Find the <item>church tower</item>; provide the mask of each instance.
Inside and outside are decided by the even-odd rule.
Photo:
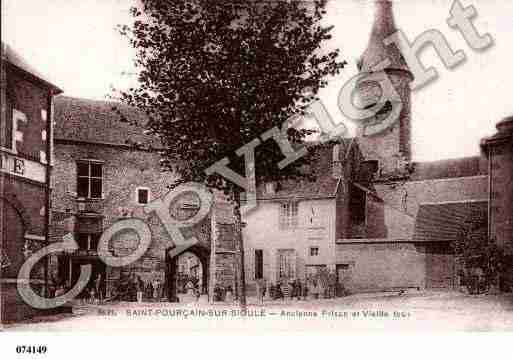
[[[358,82],[355,95],[359,102],[357,106],[363,108],[370,108],[379,103],[384,103],[380,110],[370,118],[360,121],[357,135],[363,160],[372,161],[377,161],[379,173],[386,177],[399,175],[404,171],[405,165],[411,161],[411,92],[409,84],[414,78],[396,44],[385,45],[385,39],[397,31],[393,15],[392,2],[388,0],[375,0],[375,16],[369,42],[367,47],[358,63],[360,74],[365,76]],[[376,82],[378,78],[385,79],[391,85],[388,90]]]

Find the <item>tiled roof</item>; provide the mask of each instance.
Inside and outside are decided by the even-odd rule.
[[[418,162],[414,163],[414,171],[412,174],[410,179],[414,181],[425,180],[451,178],[466,177],[483,175],[487,175],[487,170],[486,159],[482,157],[476,156],[474,157],[468,157],[456,159],[452,159],[430,162]]]
[[[3,42],[1,44],[1,59],[7,62],[21,70],[31,75],[32,77],[41,82],[46,86],[52,89],[55,94],[63,93],[61,92],[63,91],[53,84],[42,74],[37,70],[30,65],[22,56],[15,51],[8,45]]]
[[[154,147],[158,147],[158,142],[152,137],[143,134],[144,126],[147,122],[147,118],[141,111],[116,102],[102,101],[84,99],[62,96],[58,96],[54,98],[55,140],[70,140],[121,145],[127,145],[142,144],[146,146],[150,144]],[[121,116],[112,107],[118,108],[127,118],[129,122],[120,122]]]
[[[472,222],[481,223],[486,223],[488,202],[484,201],[478,201],[472,202],[456,202],[425,204],[421,204],[417,216],[415,227],[414,241],[437,241],[444,240],[449,241],[458,239],[464,231]]]

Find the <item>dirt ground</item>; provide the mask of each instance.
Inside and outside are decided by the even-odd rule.
[[[445,292],[413,291],[399,295],[395,293],[378,293],[353,295],[342,298],[304,301],[265,301],[262,305],[254,298],[249,298],[247,312],[242,312],[237,304],[208,304],[204,296],[197,302],[193,298],[181,297],[181,303],[120,303],[105,305],[82,305],[74,307],[74,314],[61,315],[41,318],[28,322],[4,326],[5,331],[87,331],[98,332],[114,330],[121,331],[189,331],[234,330],[319,331],[478,331],[513,331],[513,298],[512,294],[471,296],[455,292]]]

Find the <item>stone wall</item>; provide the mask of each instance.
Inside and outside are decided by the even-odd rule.
[[[350,237],[337,239],[336,265],[348,267],[345,277],[350,278],[349,289],[353,291],[382,290],[396,287],[449,288],[455,286],[454,267],[454,257],[450,243],[444,238],[436,238],[439,242],[414,242],[414,233],[420,205],[430,203],[487,201],[488,176],[436,179],[421,181],[374,183],[367,187],[366,222],[360,229],[353,226],[353,235],[357,232],[361,239]]]
[[[63,235],[70,232],[76,234],[80,227],[80,213],[77,198],[77,161],[87,159],[101,161],[103,165],[103,199],[91,203],[88,207],[98,212],[102,217],[102,231],[118,221],[123,220],[129,217],[143,219],[151,228],[152,238],[150,247],[143,257],[130,265],[120,268],[107,267],[107,297],[111,294],[122,278],[134,274],[140,277],[146,283],[158,278],[164,284],[166,277],[166,253],[172,246],[169,235],[156,214],[146,214],[143,210],[143,206],[137,203],[135,194],[138,187],[148,187],[151,192],[151,200],[163,197],[169,191],[168,186],[177,178],[171,173],[161,172],[159,165],[159,154],[151,152],[131,150],[124,147],[89,143],[71,143],[67,141],[58,141],[55,150],[55,166],[52,179],[53,190],[52,197],[53,209],[52,236],[53,240],[61,240]],[[204,248],[211,250],[211,234],[213,230],[216,234],[215,260],[217,265],[215,273],[216,282],[224,286],[235,286],[235,237],[233,215],[233,209],[227,204],[216,204],[213,208],[215,215],[211,214],[190,228],[183,228],[182,232],[185,238],[196,237]],[[134,250],[140,242],[134,232],[121,232],[112,238],[110,246],[115,256],[124,256]],[[176,203],[194,203],[195,195],[186,194],[178,196]],[[181,220],[181,214],[177,212],[181,206],[173,204],[170,209],[172,216]]]
[[[210,218],[211,230],[211,251],[210,266],[211,270],[209,282],[209,290],[212,295],[215,285],[225,288],[231,287],[232,291],[236,291],[238,278],[237,273],[240,263],[240,257],[238,254],[237,236],[235,218],[233,214],[233,206],[229,203],[219,200],[214,204]]]
[[[393,121],[389,127],[379,133],[367,136],[359,135],[358,140],[359,148],[363,160],[378,160],[380,172],[384,174],[396,171],[399,166],[399,161],[403,155],[407,160],[411,160],[411,91],[409,87],[410,80],[407,73],[399,71],[393,71],[387,74],[392,83],[397,94],[401,100],[401,111],[399,117]],[[361,96],[372,98],[367,98],[365,104],[374,104],[373,96],[366,93],[366,89],[360,89]],[[359,131],[363,131],[363,127]],[[391,98],[390,96],[385,98]]]
[[[356,240],[354,241],[338,241],[337,246],[337,264],[345,266],[344,277],[339,279],[350,292],[374,291],[404,288],[451,288],[454,284],[454,259],[447,243],[421,243]]]
[[[508,253],[513,254],[513,119],[510,118],[503,121],[498,125],[499,131],[495,138],[486,141],[488,145],[485,150],[490,157],[491,163],[490,169],[491,181],[491,203],[490,207],[491,233],[491,237],[495,239],[499,245],[506,249]]]
[[[87,159],[102,161],[103,165],[103,199],[93,202],[93,208],[103,217],[101,230],[105,230],[114,223],[127,217],[143,219],[150,227],[152,234],[151,245],[145,255],[137,261],[125,267],[119,268],[107,268],[107,296],[111,293],[118,283],[122,273],[128,275],[132,273],[138,275],[146,282],[157,278],[164,282],[165,260],[165,251],[171,244],[169,237],[156,215],[144,213],[143,206],[137,203],[135,190],[139,187],[146,187],[150,189],[151,199],[156,199],[165,195],[168,191],[168,187],[175,178],[172,174],[161,172],[159,165],[159,157],[157,153],[131,150],[119,147],[95,144],[76,144],[62,143],[58,141],[55,147],[55,162],[52,180],[52,207],[55,214],[62,214],[52,216],[57,219],[52,223],[52,232],[65,233],[62,229],[62,220],[66,217],[79,215],[77,196],[77,161]],[[110,245],[115,255],[125,255],[138,245],[138,239],[134,232],[125,232],[115,236],[111,241]],[[79,231],[79,225],[71,225],[71,232],[75,234]],[[58,236],[53,235],[54,240],[59,240]]]
[[[412,239],[415,222],[420,205],[427,203],[476,201],[488,201],[488,176],[479,176],[456,178],[436,179],[421,181],[374,183],[368,187],[367,204],[367,219],[363,233],[363,238],[379,238]]]

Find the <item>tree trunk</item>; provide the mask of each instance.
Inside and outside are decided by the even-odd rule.
[[[241,206],[240,203],[240,191],[235,189],[234,194],[234,198],[235,206],[234,210],[235,220],[235,228],[237,244],[236,248],[238,253],[237,264],[238,291],[238,295],[240,306],[242,310],[246,310],[246,294],[245,271],[244,250],[244,246],[242,232]]]

